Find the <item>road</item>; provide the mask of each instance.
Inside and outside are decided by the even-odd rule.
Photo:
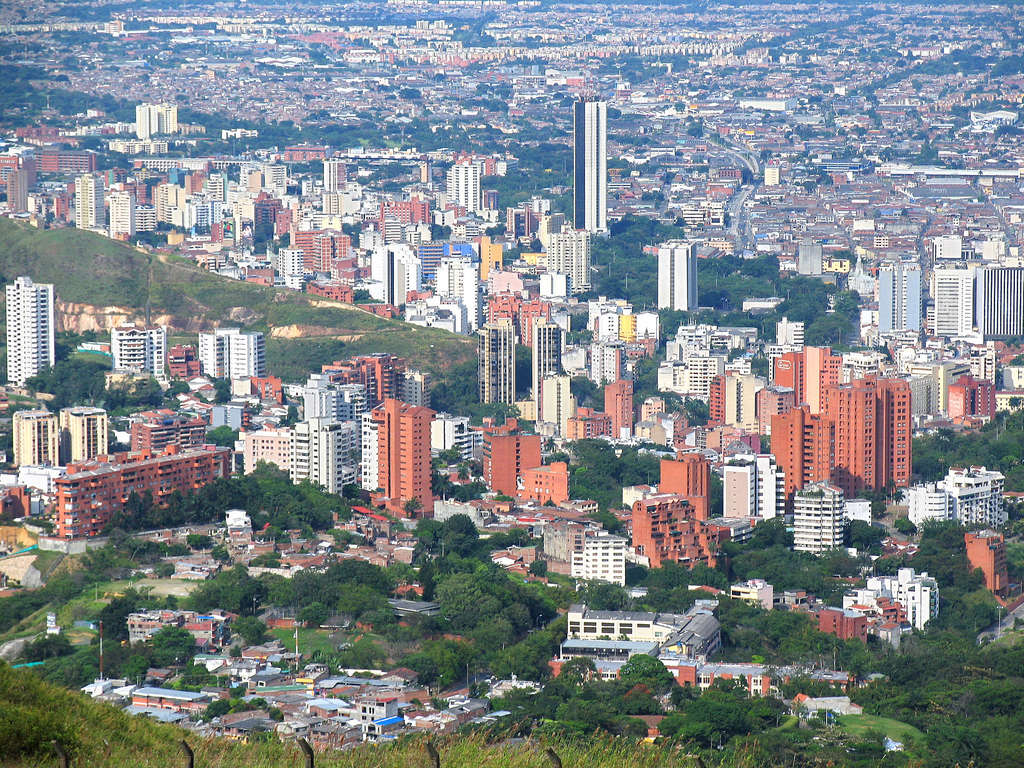
[[[1000,621],[987,628],[978,634],[977,639],[978,644],[995,638],[997,631],[1001,634],[1014,626],[1016,619],[1024,620],[1024,602],[1015,609],[1008,613],[1004,613]]]

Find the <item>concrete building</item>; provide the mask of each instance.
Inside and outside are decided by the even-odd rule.
[[[446,413],[436,413],[431,424],[431,451],[434,456],[444,451],[457,450],[464,461],[468,461],[479,458],[483,442],[481,432],[471,428],[469,416],[456,416]]]
[[[111,193],[109,197],[109,236],[113,239],[128,240],[136,234],[136,201],[133,193],[121,191]]]
[[[240,438],[243,442],[243,472],[248,474],[254,471],[261,461],[272,465],[285,472],[291,472],[291,460],[292,430],[285,428],[280,429],[265,429],[243,432]]]
[[[563,230],[550,236],[546,254],[546,265],[548,272],[567,275],[569,282],[569,292],[574,295],[588,292],[591,287],[591,235],[589,231],[579,230]]]
[[[843,609],[875,611],[880,599],[887,599],[900,604],[908,622],[916,629],[923,629],[929,620],[937,615],[939,607],[939,591],[936,581],[925,572],[918,574],[911,568],[900,568],[895,576],[872,576],[867,578],[865,587],[852,590],[846,593],[843,598]]]
[[[437,271],[435,283],[436,292],[441,297],[458,300],[465,308],[468,330],[473,333],[479,328],[481,320],[481,287],[478,267],[471,259],[459,257],[446,257],[441,259]]]
[[[261,378],[266,376],[266,356],[264,335],[259,332],[244,332],[236,328],[220,328],[212,333],[199,333],[199,357],[202,373],[215,378]]]
[[[1024,313],[1021,309],[1024,305],[1024,266],[1009,267],[985,266],[978,269],[976,275],[975,309],[978,331],[985,339],[994,338],[1010,338],[1024,336]]]
[[[396,306],[406,305],[409,292],[420,291],[422,284],[422,264],[414,249],[406,243],[390,243],[383,247],[374,249],[371,255],[371,276],[372,282],[370,292],[378,301]]]
[[[549,374],[541,382],[541,395],[542,410],[538,412],[537,421],[553,426],[557,436],[565,436],[567,432],[569,419],[575,417],[577,406],[576,400],[571,391],[571,377],[564,374]]]
[[[323,418],[339,421],[347,421],[360,422],[362,414],[366,411],[366,388],[361,384],[340,384],[333,382],[330,374],[310,374],[306,383],[302,388],[303,415],[304,419],[319,419]]]
[[[488,322],[478,331],[478,389],[480,403],[499,403],[514,404],[516,397],[515,347],[516,339],[515,329],[512,320],[507,317]]]
[[[717,426],[724,425],[751,432],[756,432],[759,426],[759,420],[757,412],[757,393],[767,385],[763,378],[749,374],[737,374],[729,373],[713,377],[709,390],[709,424]]]
[[[758,517],[768,520],[785,513],[785,477],[771,454],[754,456],[738,456],[727,461],[723,469],[723,485],[724,517],[731,518]]]
[[[540,435],[525,435],[520,432],[517,421],[511,418],[503,426],[486,428],[484,432],[483,461],[484,479],[491,490],[514,498],[518,491],[520,479],[524,470],[542,465],[541,453],[542,439]]]
[[[343,191],[347,177],[347,169],[343,160],[337,159],[325,159],[323,162],[324,192],[330,194],[335,194]]]
[[[59,428],[57,414],[42,410],[17,411],[13,417],[13,461],[18,466],[57,466],[59,462]]]
[[[54,290],[52,284],[36,284],[28,277],[17,277],[14,284],[6,286],[7,381],[14,386],[24,386],[26,380],[36,375],[43,369],[54,365],[55,360],[54,343],[55,324],[54,303]]]
[[[897,262],[882,265],[879,269],[878,281],[879,291],[879,315],[878,328],[881,333],[910,330],[921,331],[922,309],[922,287],[921,268],[917,263]]]
[[[136,106],[136,119],[135,124],[136,134],[139,139],[148,139],[157,135],[173,134],[178,132],[178,120],[177,105],[169,103],[157,104],[142,103]]]
[[[101,178],[92,174],[84,174],[75,180],[75,219],[76,227],[80,229],[105,229],[106,217],[104,207],[104,186]]]
[[[401,510],[413,517],[431,517],[434,500],[431,488],[431,423],[435,413],[428,408],[410,405],[397,400],[388,399],[370,413],[376,423],[378,483],[394,512]],[[417,507],[410,512],[411,506]]]
[[[658,261],[658,308],[690,312],[695,311],[698,305],[697,284],[697,255],[698,243],[686,241],[670,241],[657,246],[656,250]]]
[[[1002,500],[1004,477],[999,471],[990,471],[983,467],[955,468],[951,468],[942,482],[945,491],[950,495],[954,517],[964,526],[983,526],[987,528],[997,528],[1007,522],[1008,516]]]
[[[966,532],[964,536],[967,553],[967,557],[972,569],[981,569],[984,575],[986,588],[995,594],[1004,594],[1009,585],[1005,543],[1003,535],[990,529],[974,532]]]
[[[731,585],[729,595],[731,599],[744,601],[754,605],[758,605],[765,610],[772,610],[774,605],[774,589],[772,585],[761,579],[752,579],[747,581]]]
[[[477,162],[469,159],[459,161],[450,167],[447,173],[447,182],[446,191],[449,202],[464,207],[470,214],[478,214],[484,210],[482,190],[482,179],[483,171],[481,165]]]
[[[973,267],[963,268],[941,267],[933,271],[931,295],[934,302],[934,326],[933,331],[936,336],[951,337],[966,336],[972,334],[974,327],[974,287],[975,271]]]
[[[340,494],[345,484],[355,483],[357,478],[358,438],[355,422],[340,422],[330,418],[313,418],[296,424],[291,435],[289,474],[293,484],[306,479],[329,493]]]
[[[564,348],[565,333],[562,327],[557,324],[545,319],[540,319],[533,324],[532,333],[532,389],[537,414],[544,414],[542,382],[550,374],[560,374],[562,370],[562,352]]]
[[[596,100],[579,100],[573,104],[573,196],[574,224],[576,229],[591,232],[603,232],[607,230],[607,103]]]
[[[61,409],[58,418],[60,430],[59,442],[60,464],[66,464],[70,462],[75,463],[92,460],[108,452],[108,433],[109,429],[107,412],[101,408],[79,406]]]
[[[845,527],[844,499],[842,490],[827,483],[810,483],[796,493],[794,503],[794,550],[817,554],[842,547],[844,543]]]
[[[113,370],[118,371],[129,371],[135,373],[149,373],[160,378],[164,375],[167,361],[167,335],[166,328],[159,326],[119,326],[111,330],[111,351],[113,359]]]
[[[584,537],[582,551],[572,553],[570,577],[586,581],[602,581],[616,584],[625,586],[625,569],[627,542],[625,538],[602,532],[594,535]]]
[[[908,507],[908,518],[915,526],[920,527],[926,522],[952,520],[955,515],[951,496],[945,489],[944,484],[940,482],[914,486],[905,490],[903,498]]]

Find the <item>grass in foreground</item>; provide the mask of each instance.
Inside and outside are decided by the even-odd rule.
[[[923,740],[924,736],[922,732],[913,726],[894,719],[871,715],[843,715],[838,718],[839,722],[850,735],[860,737],[866,736],[869,731],[880,732],[891,739],[906,744],[913,740]]]

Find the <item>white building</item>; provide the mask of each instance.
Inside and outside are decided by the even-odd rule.
[[[933,242],[934,254],[935,261],[945,261],[958,260],[962,258],[963,246],[963,237],[956,235],[948,235],[935,238]]]
[[[579,100],[573,104],[574,169],[573,184],[574,224],[577,229],[592,232],[603,232],[607,230],[607,103],[595,100]]]
[[[408,292],[421,290],[422,271],[421,262],[417,255],[414,248],[405,243],[392,243],[371,252],[371,277],[373,281],[370,291],[376,300],[396,306],[406,305]]]
[[[259,332],[244,332],[236,328],[222,328],[210,333],[199,333],[198,355],[203,374],[217,378],[227,378],[266,377],[265,336]]]
[[[379,446],[377,422],[374,420],[371,412],[367,412],[362,415],[361,426],[361,444],[360,483],[363,490],[373,491],[379,488]]]
[[[805,324],[801,321],[789,321],[787,317],[783,317],[776,325],[776,345],[783,345],[794,348],[795,351],[803,347],[805,342]]]
[[[166,328],[159,326],[120,326],[111,330],[111,351],[113,359],[113,369],[117,371],[130,371],[136,373],[149,373],[158,377],[163,376],[166,367],[167,349],[167,337]]]
[[[964,269],[956,268],[938,268],[933,271],[932,284],[932,296],[934,303],[934,335],[947,337],[964,336],[972,334],[974,325],[974,284],[975,270],[971,268]]]
[[[572,551],[570,569],[570,576],[575,579],[591,581],[603,581],[625,586],[625,567],[627,542],[625,538],[602,532],[594,535],[584,535],[582,551]]]
[[[969,468],[951,468],[943,481],[944,488],[951,497],[951,502],[954,517],[963,525],[996,528],[1007,522],[1007,514],[1002,501],[1004,478],[1003,474],[997,471],[989,471],[984,467],[971,467]]]
[[[696,310],[698,305],[697,284],[697,243],[686,241],[670,241],[657,246],[658,268],[658,308],[689,312]]]
[[[136,120],[135,124],[136,134],[139,139],[148,139],[156,135],[164,135],[178,132],[178,124],[177,105],[168,103],[162,104],[153,104],[143,103],[136,106]]]
[[[339,384],[332,382],[328,375],[315,373],[310,375],[302,389],[303,415],[304,419],[325,419],[339,421],[361,422],[362,415],[366,410],[366,388],[359,384]]]
[[[590,271],[591,265],[591,234],[583,230],[564,230],[550,236],[546,259],[547,271],[567,275],[569,282],[569,290],[571,294],[580,294],[589,291],[591,287]]]
[[[76,227],[80,229],[91,229],[104,228],[106,220],[104,206],[104,186],[101,178],[92,174],[85,174],[76,178],[75,185],[75,219]]]
[[[454,164],[447,172],[447,184],[446,189],[449,202],[465,207],[469,213],[477,214],[483,210],[482,186],[482,168],[480,163],[469,160],[463,160]]]
[[[885,264],[879,268],[878,283],[879,317],[878,328],[881,333],[909,330],[920,331],[922,315],[922,285],[921,268],[917,263],[898,262]]]
[[[724,374],[726,358],[717,355],[689,356],[685,361],[663,362],[658,369],[658,390],[672,392],[680,395],[694,397],[707,401],[709,397],[711,381],[718,375]]]
[[[942,521],[955,519],[952,498],[941,482],[914,486],[904,491],[904,500],[908,507],[908,517],[911,523],[919,527],[923,524],[930,521]]]
[[[481,286],[479,278],[479,268],[471,259],[460,257],[444,257],[439,264],[435,280],[435,288],[438,295],[445,298],[458,300],[464,308],[468,327],[467,332],[473,333],[479,328],[481,319]]]
[[[52,284],[36,284],[27,276],[17,277],[14,284],[6,286],[7,381],[12,385],[23,386],[26,380],[37,374],[44,368],[52,366],[55,362],[54,341],[55,324],[54,305],[54,289]]]
[[[469,461],[477,456],[482,445],[482,431],[471,429],[469,416],[455,416],[444,412],[436,413],[431,423],[431,453],[436,455],[444,451],[455,449],[459,452],[463,460]]]
[[[331,419],[310,419],[296,424],[292,434],[290,472],[292,482],[308,480],[330,493],[340,493],[344,485],[357,482],[358,471],[357,426],[352,422],[338,422]]]
[[[723,486],[724,516],[728,518],[756,517],[770,519],[784,514],[785,500],[784,471],[776,464],[774,456],[767,454],[753,456],[738,456],[731,459],[724,466]]]
[[[531,385],[537,415],[540,419],[543,412],[543,381],[547,375],[562,373],[562,355],[564,348],[565,333],[562,327],[542,318],[534,322],[532,330],[532,355],[531,366],[532,370]]]
[[[925,572],[916,574],[913,568],[900,568],[896,576],[871,576],[866,581],[866,587],[852,590],[844,595],[843,608],[871,611],[875,609],[878,598],[887,598],[900,604],[904,609],[909,623],[916,629],[923,629],[929,620],[938,614],[939,592],[936,581]]]
[[[130,238],[136,234],[136,202],[134,194],[124,191],[112,192],[109,198],[109,237],[116,239]]]
[[[826,483],[811,483],[796,492],[794,499],[794,550],[809,552],[816,554],[843,547],[846,525],[843,491]]]
[[[336,159],[325,159],[323,162],[324,185],[324,193],[331,194],[335,194],[344,191],[347,174],[346,166],[342,160]],[[325,213],[330,212],[325,209]]]
[[[542,396],[540,401],[543,409],[537,415],[537,420],[546,424],[553,425],[557,435],[562,436],[566,434],[568,420],[576,415],[576,399],[571,393],[571,376],[551,373],[544,377],[541,383]]]
[[[1018,337],[1024,334],[1024,265],[1011,267],[985,266],[977,270],[975,303],[978,331],[984,338],[1003,337]]]

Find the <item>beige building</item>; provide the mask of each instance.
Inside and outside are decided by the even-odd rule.
[[[724,424],[752,432],[757,432],[759,428],[759,423],[756,411],[756,394],[766,386],[765,379],[752,375],[726,375],[724,379]]]
[[[245,474],[253,472],[261,461],[271,464],[284,471],[290,471],[292,430],[291,429],[266,429],[254,431],[244,432],[242,438],[244,443],[243,452],[243,465]]]
[[[57,415],[48,411],[17,411],[13,418],[13,441],[14,463],[19,466],[39,466],[44,465],[55,466],[59,464],[59,436]]]
[[[62,409],[59,413],[59,422],[60,432],[59,455],[62,463],[88,461],[108,452],[108,431],[109,427],[107,413],[103,408],[89,407],[73,407]]]
[[[543,396],[540,420],[556,426],[559,435],[564,436],[567,431],[568,420],[576,414],[576,401],[570,390],[571,377],[563,374],[559,375],[549,374],[543,380],[541,385]]]
[[[479,402],[514,404],[516,391],[515,358],[516,333],[511,318],[501,318],[494,321],[488,322],[478,331],[478,374]]]

